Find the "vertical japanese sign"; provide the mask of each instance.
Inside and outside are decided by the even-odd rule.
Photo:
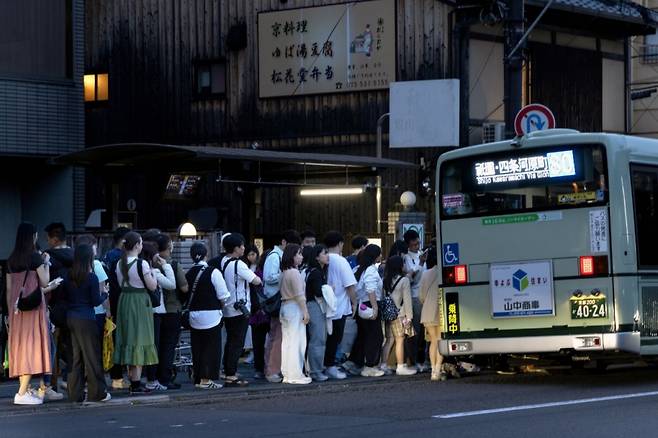
[[[449,335],[454,335],[459,334],[460,330],[459,305],[459,294],[456,292],[449,292],[445,294],[445,300],[446,310],[445,314],[447,315],[446,328]]]
[[[591,253],[604,253],[608,251],[608,216],[606,210],[594,210],[589,212],[590,236]]]
[[[259,97],[270,97],[354,91],[389,88],[389,83],[395,80],[396,65],[395,6],[394,0],[375,0],[363,2],[285,10],[258,14],[259,83]]]

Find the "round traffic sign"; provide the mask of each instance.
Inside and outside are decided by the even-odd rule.
[[[555,128],[555,118],[550,109],[543,105],[539,104],[529,104],[521,109],[516,115],[514,123],[515,132],[517,136],[522,136],[531,132]]]

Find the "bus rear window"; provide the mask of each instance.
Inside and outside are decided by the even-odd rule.
[[[551,147],[473,156],[444,162],[439,170],[441,213],[442,218],[505,214],[532,211],[580,207],[606,203],[608,195],[606,172],[605,151],[603,145],[570,145]]]

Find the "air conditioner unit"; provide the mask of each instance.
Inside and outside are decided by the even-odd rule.
[[[482,143],[488,143],[492,142],[501,141],[505,139],[505,123],[501,122],[491,122],[487,123],[483,123],[482,128]]]

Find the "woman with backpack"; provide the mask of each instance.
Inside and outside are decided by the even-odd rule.
[[[310,377],[315,381],[321,382],[328,380],[328,376],[323,373],[324,367],[324,361],[327,331],[327,323],[326,314],[319,300],[323,300],[323,287],[327,285],[327,277],[329,260],[329,256],[326,246],[322,245],[315,245],[317,246],[305,248],[305,252],[308,251],[306,262],[306,299],[309,316],[310,318],[307,326],[308,338],[308,345],[307,354],[309,366]]]
[[[417,370],[406,366],[404,358],[404,344],[405,336],[413,329],[411,323],[413,315],[411,292],[409,278],[403,274],[403,269],[404,263],[402,257],[395,255],[388,259],[386,265],[383,282],[383,288],[385,297],[389,297],[393,300],[397,314],[396,318],[389,321],[385,321],[385,343],[382,349],[382,355],[380,367],[387,375],[392,372],[386,364],[394,345],[397,366],[395,371],[396,375],[403,376],[416,374]]]
[[[194,242],[190,249],[190,255],[195,264],[185,275],[190,289],[190,298],[188,303],[194,380],[196,388],[207,390],[220,389],[223,385],[214,381],[219,379],[221,336],[222,309],[225,303],[231,296],[220,270],[208,265],[207,260],[208,250],[202,242]]]
[[[157,281],[148,262],[138,258],[143,248],[142,238],[138,233],[130,231],[124,237],[123,253],[116,269],[117,278],[121,288],[116,325],[115,349],[113,359],[115,364],[127,365],[130,379],[130,393],[135,394],[142,394],[151,391],[141,384],[142,366],[158,364],[158,355],[154,338],[154,327],[152,305],[147,289],[153,292],[157,287]]]

